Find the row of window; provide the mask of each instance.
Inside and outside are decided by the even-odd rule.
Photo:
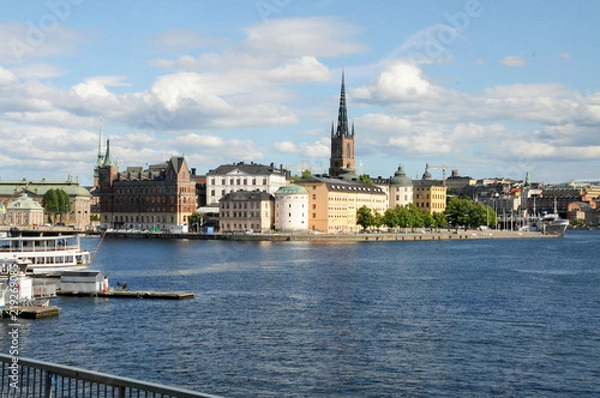
[[[230,178],[229,181],[229,185],[248,185],[248,179],[246,178],[240,179],[242,178]],[[256,177],[251,179],[251,183],[252,187],[257,185],[257,181]],[[210,183],[210,185],[216,186],[216,182],[215,178],[211,178]],[[223,178],[221,180],[221,185],[227,185],[227,179]],[[262,186],[267,185],[267,178],[263,178],[262,181]]]
[[[116,194],[156,194],[173,193],[177,193],[177,186],[160,186],[144,187],[115,187],[114,192]],[[195,193],[195,187],[187,186],[181,186],[179,190],[180,193]]]
[[[114,204],[136,204],[153,203],[151,204],[158,203],[167,203],[167,196],[147,196],[145,197],[114,197]],[[168,202],[173,205],[176,201],[176,199],[174,196],[170,196]],[[183,203],[186,204],[188,201],[188,199],[186,196],[181,197]],[[190,201],[196,201],[191,199],[190,199]]]

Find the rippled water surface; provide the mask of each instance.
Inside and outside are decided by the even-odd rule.
[[[569,232],[565,239],[426,242],[368,242],[335,244],[196,241],[104,240],[92,267],[108,274],[111,284],[125,280],[133,290],[193,290],[195,299],[182,301],[58,298],[52,302],[62,308],[58,318],[22,322],[20,341],[22,356],[192,389],[226,397],[285,397],[512,396],[600,396],[600,262],[598,258],[599,232]],[[8,353],[7,322],[1,322],[1,352]],[[84,239],[84,245],[94,250],[98,239]]]

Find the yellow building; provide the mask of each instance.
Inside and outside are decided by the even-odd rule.
[[[446,207],[446,196],[447,187],[443,185],[440,181],[430,180],[415,180],[413,188],[413,203],[419,208],[427,210],[432,214],[444,212]]]
[[[386,194],[380,187],[355,181],[350,181],[334,178],[315,176],[299,180],[294,184],[302,186],[308,191],[309,197],[309,229],[326,233],[352,233],[360,229],[356,224],[356,213],[363,205],[381,214],[386,211]]]

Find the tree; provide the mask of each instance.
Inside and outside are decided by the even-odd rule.
[[[364,205],[357,210],[356,220],[356,224],[361,226],[366,229],[374,225],[375,221],[375,217],[372,212],[371,209]]]
[[[437,228],[445,227],[448,223],[445,213],[439,212],[433,215],[435,226]]]
[[[422,226],[427,228],[431,228],[435,226],[435,221],[433,216],[428,210],[424,209],[422,209],[421,216]]]
[[[359,176],[359,181],[370,185],[374,185],[373,181],[370,178],[368,174],[363,174]]]
[[[302,171],[301,176],[294,175],[291,179],[291,182],[294,183],[302,179],[309,178],[313,176],[312,171],[307,169]]]
[[[190,228],[190,230],[195,230],[193,231],[199,232],[199,228],[202,223],[203,219],[203,215],[197,212],[194,212],[188,216],[188,225]]]
[[[385,225],[392,229],[394,229],[398,227],[400,223],[399,212],[399,205],[395,205],[397,206],[394,208],[389,208],[384,212],[383,219]]]
[[[447,206],[445,211],[446,217],[448,222],[454,226],[462,226],[467,227],[469,223],[472,206],[471,202],[467,199],[451,198]]]
[[[375,209],[373,216],[373,225],[378,228],[379,228],[386,223],[384,221],[384,216],[381,214],[376,210]]]
[[[56,220],[56,214],[63,214],[67,213],[71,211],[71,204],[70,199],[67,193],[62,189],[49,189],[44,195],[42,201],[42,205],[49,216],[49,221],[54,223]]]

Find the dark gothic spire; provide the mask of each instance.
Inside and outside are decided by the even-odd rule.
[[[338,121],[336,135],[338,137],[344,136],[349,138],[350,134],[348,127],[348,123],[346,103],[345,88],[345,84],[344,71],[342,71],[342,79],[341,88],[340,101],[338,115]]]
[[[110,140],[107,140],[106,149],[103,166],[114,166],[111,155],[110,154]]]

